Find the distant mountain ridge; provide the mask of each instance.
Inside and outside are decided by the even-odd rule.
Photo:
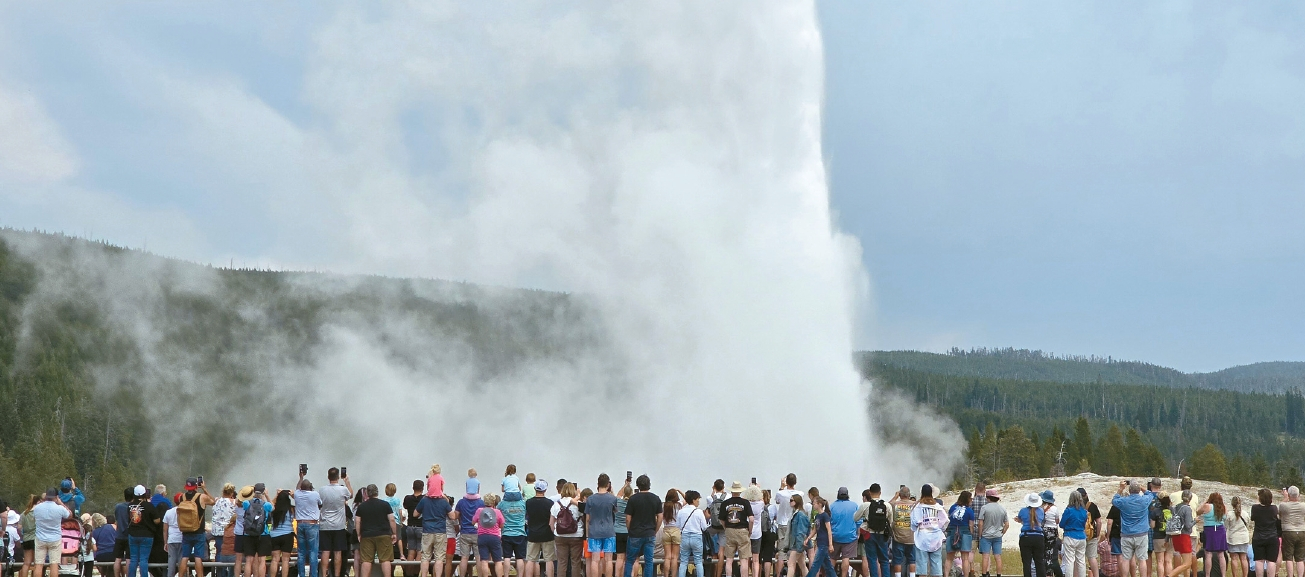
[[[1275,361],[1238,366],[1207,373],[1186,373],[1170,368],[1144,362],[1116,360],[1110,357],[1053,355],[1037,350],[1006,348],[996,349],[979,348],[969,350],[953,349],[947,353],[934,353],[918,351],[867,351],[858,353],[858,361],[865,370],[872,362],[920,372],[942,375],[1029,381],[1077,383],[1103,382],[1113,384],[1151,385],[1182,388],[1192,387],[1196,388],[1277,394],[1293,391],[1305,391],[1305,362]]]

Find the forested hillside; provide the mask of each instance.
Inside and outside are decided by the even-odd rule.
[[[1175,475],[1179,465],[1204,479],[1249,483],[1298,479],[1305,456],[1305,400],[1296,392],[1281,394],[1251,393],[1184,386],[1166,379],[1183,373],[1151,365],[1089,359],[1079,360],[1053,359],[1025,351],[982,352],[969,362],[961,355],[931,355],[927,353],[859,354],[862,373],[880,385],[896,390],[955,419],[969,439],[970,474],[1001,479],[1047,476],[1060,455],[1066,473],[1088,470],[1100,474]],[[1093,382],[1083,382],[1086,369],[1100,365],[1102,377]],[[999,375],[1003,377],[949,375],[962,369]],[[1106,379],[1107,373],[1113,380],[1140,384],[1114,384]]]
[[[1071,383],[1096,383],[1151,385],[1186,388],[1191,387],[1249,392],[1284,393],[1291,391],[1305,391],[1305,362],[1265,362],[1231,368],[1209,373],[1187,373],[1149,363],[1117,360],[1109,357],[1052,355],[1039,351],[1006,348],[992,349],[953,350],[945,354],[911,351],[878,351],[859,354],[862,363],[870,357],[878,364],[933,374],[957,376]]]
[[[123,486],[139,482],[174,481],[192,474],[221,471],[231,458],[259,441],[259,433],[293,428],[300,417],[291,399],[319,394],[312,367],[336,350],[327,344],[357,335],[391,364],[427,374],[447,371],[449,382],[489,383],[510,372],[552,361],[568,362],[586,351],[603,351],[603,339],[574,297],[559,293],[482,287],[450,282],[212,268],[62,236],[0,229],[0,496],[15,503],[71,474],[89,494],[88,510],[97,511],[120,497]]]

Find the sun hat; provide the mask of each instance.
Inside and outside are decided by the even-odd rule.
[[[1042,501],[1041,496],[1037,493],[1028,493],[1024,499],[1024,506],[1029,507],[1037,507],[1041,505]]]
[[[1049,489],[1043,491],[1040,496],[1041,500],[1046,503],[1051,504],[1055,504],[1055,497],[1053,492]]]
[[[735,480],[730,487],[730,493],[740,493],[743,488],[741,482]]]
[[[239,495],[242,500],[247,500],[251,498],[255,491],[254,486],[245,486],[241,488]]]

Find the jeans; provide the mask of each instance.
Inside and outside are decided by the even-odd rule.
[[[870,538],[865,543],[865,554],[869,569],[869,577],[892,577],[890,565],[892,543],[887,535],[879,534],[871,534]]]
[[[130,556],[128,577],[137,577],[137,567],[139,567],[139,577],[149,577],[148,572],[148,562],[153,545],[154,537],[141,537],[128,535]]]
[[[917,546],[915,549],[915,555],[916,571],[917,575],[924,575],[936,577],[942,577],[943,573],[943,550],[927,551]]]
[[[699,533],[682,533],[681,547],[679,555],[679,563],[678,577],[686,577],[688,565],[691,557],[695,568],[695,574],[700,576],[704,574],[703,566],[703,535]]]
[[[296,535],[298,548],[298,577],[318,577],[319,573],[319,562],[318,564],[320,531],[319,524],[301,523],[297,525]],[[304,568],[306,563],[309,569]]]
[[[647,577],[651,577],[655,575],[654,554],[654,547],[655,537],[629,537],[627,543],[627,554],[624,571],[624,577],[631,577],[633,572],[633,566],[636,560],[640,555],[644,555],[644,564],[643,575]]]
[[[837,577],[838,574],[834,567],[830,558],[828,545],[823,547],[818,546],[816,554],[808,572],[807,577],[816,577],[820,570],[824,568],[826,577]]]

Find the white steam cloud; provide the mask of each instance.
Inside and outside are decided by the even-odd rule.
[[[355,481],[404,484],[438,461],[455,488],[467,467],[476,467],[491,486],[507,462],[551,480],[563,476],[590,485],[598,473],[648,472],[656,489],[758,477],[767,487],[792,470],[806,483],[859,486],[875,481],[947,482],[964,446],[953,424],[914,417],[912,404],[894,399],[892,427],[929,427],[916,443],[880,442],[867,417],[873,396],[851,365],[853,321],[868,287],[857,242],[833,229],[821,148],[822,45],[812,1],[752,0],[744,2],[626,2],[402,3],[341,9],[316,33],[303,88],[314,122],[263,121],[271,109],[250,98],[224,104],[212,125],[217,142],[237,142],[273,129],[280,147],[254,146],[256,158],[215,154],[279,183],[266,208],[281,228],[266,260],[404,276],[427,276],[570,291],[593,313],[574,326],[603,342],[585,351],[516,365],[489,378],[474,369],[458,340],[439,338],[397,309],[373,317],[329,316],[308,362],[278,361],[283,343],[265,342],[241,361],[270,383],[271,432],[249,431],[231,477],[287,482],[296,462],[307,461],[318,474],[328,465],[347,464]],[[160,343],[162,316],[129,311],[115,317],[141,328],[140,343]],[[303,291],[349,292],[356,285],[323,289],[317,277],[303,277]],[[170,85],[196,106],[211,106],[186,83]],[[265,310],[252,305],[239,313],[255,326],[267,322]],[[464,296],[439,293],[430,299],[458,303]],[[173,372],[174,386],[202,387]]]

